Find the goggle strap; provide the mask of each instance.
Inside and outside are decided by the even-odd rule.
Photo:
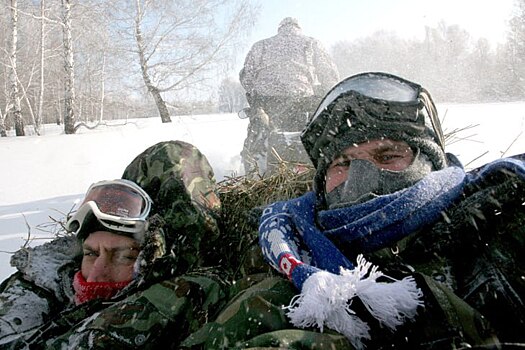
[[[430,96],[426,90],[422,89],[420,93],[420,97],[423,101],[423,103],[427,112],[432,125],[434,131],[438,140],[439,144],[443,151],[445,150],[445,141],[444,136],[442,132],[441,124],[438,118],[438,113],[436,108]]]

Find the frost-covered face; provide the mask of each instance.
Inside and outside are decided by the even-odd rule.
[[[414,154],[411,148],[406,142],[386,139],[374,140],[351,146],[346,149],[330,163],[326,173],[326,193],[330,193],[332,190],[346,181],[348,177],[348,173],[351,161],[357,159],[366,160],[372,163],[380,170],[401,171],[405,169],[411,164],[414,159]]]
[[[134,264],[140,251],[139,243],[135,240],[129,237],[105,231],[98,231],[90,234],[83,243],[83,255],[81,267],[81,273],[87,282],[123,282],[132,280]]]

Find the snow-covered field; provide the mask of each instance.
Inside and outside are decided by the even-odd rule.
[[[214,169],[218,182],[229,175],[242,173],[239,154],[246,134],[247,120],[240,120],[235,114],[172,117],[172,124],[162,124],[158,118],[112,122],[112,126],[103,126],[94,130],[80,129],[76,135],[63,135],[61,126],[46,125],[42,136],[33,136],[0,138],[0,282],[15,270],[9,265],[10,253],[24,245],[29,233],[34,240],[31,244],[39,244],[53,236],[53,220],[59,220],[78,202],[89,185],[97,180],[119,178],[127,164],[144,149],[160,141],[179,139],[194,144],[207,156]],[[518,103],[460,104],[437,105],[446,133],[461,128],[474,126],[456,135],[466,139],[449,143],[447,150],[457,155],[469,169],[501,157],[525,152],[525,102]],[[471,163],[476,157],[484,155]]]

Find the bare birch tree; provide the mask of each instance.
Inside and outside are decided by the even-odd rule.
[[[44,74],[45,60],[45,26],[46,22],[45,17],[46,17],[45,10],[45,0],[41,0],[40,9],[40,66],[40,89],[38,97],[38,107],[37,114],[34,127],[37,135],[40,135],[41,129],[43,111],[44,97],[44,85],[45,78]]]
[[[21,95],[18,99],[25,101],[25,107],[21,105],[21,115],[28,116],[26,118],[33,127],[35,134],[40,135],[41,131],[44,102],[45,78],[45,33],[47,21],[60,24],[60,22],[48,19],[45,14],[46,6],[45,0],[41,0],[39,7],[40,15],[34,14],[32,10],[33,6],[26,4],[27,9],[17,7],[17,12],[26,18],[25,26],[17,25],[17,32],[20,32],[24,41],[23,50],[17,49],[16,60],[16,77],[18,85],[18,90]],[[25,37],[30,33],[36,32],[34,23],[38,23],[40,35],[37,40],[32,40],[28,41]],[[33,84],[33,79],[37,74],[39,70],[39,84]],[[37,56],[34,54],[37,50],[41,54]],[[23,69],[18,68],[23,66]]]
[[[0,137],[7,137],[7,132],[5,124],[5,115],[2,111],[1,106],[0,107]]]
[[[149,2],[147,1],[136,0],[135,32],[135,37],[137,45],[137,51],[143,78],[147,89],[150,93],[155,101],[162,121],[164,123],[171,122],[171,120],[167,106],[161,95],[160,89],[155,85],[150,76],[149,67],[149,59],[146,55],[146,44],[143,36],[141,27],[145,16],[145,11]]]
[[[10,0],[11,26],[11,37],[9,57],[10,72],[9,76],[10,86],[10,101],[8,107],[7,113],[13,115],[16,136],[25,136],[24,123],[22,116],[20,102],[17,67],[17,54],[18,32],[18,4],[17,0]]]
[[[114,108],[107,112],[106,108],[111,101],[117,100],[124,106],[130,106],[124,100],[129,93],[128,89],[121,82],[125,81],[130,82],[129,75],[134,67],[136,73],[137,66],[129,64],[129,58],[125,59],[119,50],[122,37],[118,35],[118,23],[112,22],[117,20],[114,16],[113,6],[118,0],[84,0],[77,3],[73,9],[73,18],[74,24],[73,33],[75,49],[75,71],[76,121],[75,128],[79,130],[80,127],[93,128],[104,123],[106,117],[113,118],[118,116]],[[127,37],[127,43],[134,45],[134,41]],[[136,81],[132,86],[137,86]]]
[[[0,98],[0,137],[7,137],[6,114],[3,110],[7,110],[8,101],[7,97],[8,95],[6,78],[7,74],[7,66],[4,61],[6,57],[4,54],[8,52],[2,47],[0,58],[0,85],[1,89]],[[4,36],[7,31],[6,21],[2,21],[0,24],[0,42],[3,43],[6,41]],[[0,16],[4,18],[8,17],[5,5],[0,8]]]
[[[74,109],[75,101],[75,76],[74,67],[73,44],[72,35],[71,12],[71,0],[62,0],[63,12],[63,37],[64,59],[64,68],[65,74],[64,89],[64,105],[65,109],[64,113],[64,130],[66,134],[74,134],[76,130],[75,127],[75,113]]]
[[[6,114],[3,109],[7,110],[8,101],[7,100],[8,93],[7,90],[7,86],[5,77],[7,76],[7,66],[4,62],[4,55],[0,55],[0,85],[1,89],[0,100],[0,137],[7,137],[6,118]],[[0,22],[0,42],[5,42],[4,33],[6,33],[7,29],[4,25],[5,21]],[[3,18],[8,16],[1,10],[5,10],[3,6],[0,10],[0,15]],[[2,54],[6,52],[3,48],[0,52]]]
[[[224,112],[230,113],[237,112],[244,107],[247,103],[244,89],[238,80],[234,80],[230,78],[231,79],[224,79],[219,87],[219,111]]]
[[[254,8],[248,0],[209,0],[187,1],[135,0],[134,33],[140,67],[144,84],[156,103],[162,122],[172,122],[165,98],[167,94],[194,86],[210,78],[209,71],[219,64],[227,61],[233,52],[232,47],[236,42],[253,24]]]
[[[5,114],[2,110],[2,106],[0,103],[0,137],[7,137],[7,131],[5,122],[6,118],[6,112]],[[5,70],[5,66],[3,64],[1,67],[0,65],[0,69]],[[7,110],[7,103],[5,103],[5,107]],[[3,74],[4,76],[6,75],[4,74]],[[7,95],[7,93],[4,94]]]

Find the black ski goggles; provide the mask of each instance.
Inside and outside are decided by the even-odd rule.
[[[85,234],[87,229],[91,228],[93,219],[97,220],[97,227],[108,229],[112,231],[135,234],[142,233],[146,231],[146,220],[150,212],[152,204],[152,200],[149,196],[143,189],[133,182],[127,180],[120,179],[109,181],[102,181],[95,183],[90,186],[80,207],[66,223],[66,229],[70,232],[80,233]]]
[[[421,101],[422,95],[428,95],[424,89],[419,85],[390,74],[377,72],[372,73],[363,73],[347,78],[335,86],[325,97],[322,101],[313,117],[312,122],[322,113],[330,110],[336,100],[339,100],[345,96],[351,96],[357,99],[366,99],[368,104],[376,102],[379,105],[397,106],[402,107],[391,112],[375,116],[383,120],[414,122],[418,122],[418,110],[424,105],[424,101]]]

